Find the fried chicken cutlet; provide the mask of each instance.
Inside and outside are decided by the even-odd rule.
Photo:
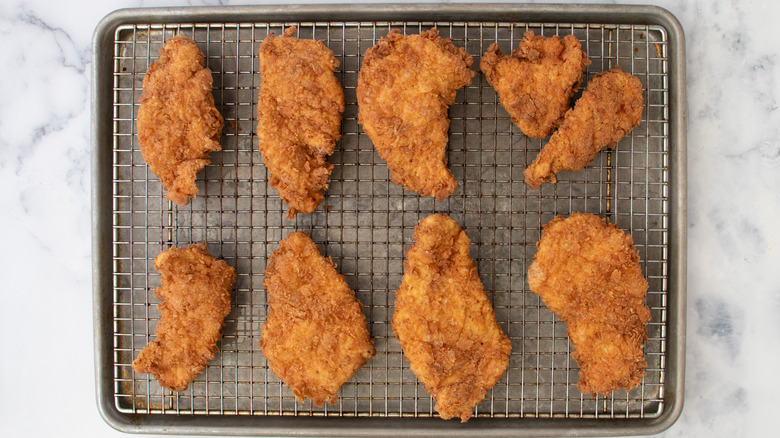
[[[327,189],[332,168],[327,159],[334,151],[335,143],[340,137],[341,120],[344,109],[344,91],[333,73],[340,63],[322,41],[295,38],[296,27],[288,27],[282,36],[268,35],[261,44],[258,55],[260,61],[261,83],[259,94],[257,132],[262,159],[268,170],[270,186],[277,190],[281,199],[288,204],[287,219],[292,219],[297,212],[312,213],[324,198],[323,191]]]
[[[519,45],[510,55],[504,55],[497,44],[492,44],[480,60],[480,68],[499,96],[501,104],[511,116],[511,120],[529,137],[546,138],[560,124],[567,109],[572,96],[582,80],[583,71],[590,63],[577,38],[572,35],[566,35],[562,40],[557,36],[550,37],[534,36],[534,31],[527,31]]]
[[[470,68],[473,61],[463,48],[457,48],[450,41],[440,38],[436,28],[419,34],[404,36],[397,30],[393,30],[365,53],[358,79],[357,92],[359,122],[372,141],[382,159],[386,161],[393,182],[421,195],[443,200],[455,190],[457,184],[447,167],[446,148],[448,137],[449,120],[447,110],[454,102],[457,89],[469,85],[475,73]]]
[[[434,214],[420,221],[413,236],[415,242],[407,251],[402,282],[396,294],[393,321],[393,330],[413,371],[436,401],[435,408],[444,420],[459,416],[463,423],[470,418],[474,408],[504,374],[508,366],[511,343],[498,325],[491,303],[485,293],[474,262],[469,254],[469,238],[454,219],[442,214]]]
[[[230,313],[231,291],[236,277],[234,269],[222,260],[216,260],[206,249],[205,242],[184,248],[171,248],[160,253],[154,260],[154,266],[161,274],[161,285],[155,292],[155,297],[162,299],[158,305],[160,317],[155,330],[156,340],[150,342],[131,364],[137,373],[149,373],[159,380],[160,385],[173,391],[184,391],[188,385],[207,365],[214,358],[221,335],[225,317]]]
[[[588,84],[580,99],[578,99],[573,109],[567,111],[559,128],[552,136],[531,165],[524,172],[525,180],[531,189],[537,189],[546,181],[556,182],[555,174],[561,171],[573,172],[580,170],[593,160],[598,152],[605,146],[612,147],[623,137],[640,124],[643,106],[642,87],[640,80],[636,76],[623,72],[619,67],[608,71],[597,74]]]
[[[361,310],[361,304],[348,286],[344,277],[337,272],[331,259],[323,257],[315,243],[304,232],[294,232],[280,242],[280,248],[272,254],[265,271],[264,285],[268,295],[268,310],[266,322],[262,325],[262,352],[274,374],[290,387],[297,400],[311,399],[317,407],[324,403],[335,404],[339,397],[335,395],[342,385],[376,353],[366,326],[366,319]]]
[[[140,106],[137,118],[138,139],[143,157],[153,172],[161,181],[167,198],[179,205],[186,205],[198,192],[195,182],[197,173],[210,163],[209,152],[221,150],[219,139],[224,123],[223,119],[216,107],[212,93],[212,72],[204,66],[204,56],[196,44],[185,36],[177,35],[169,40],[160,51],[160,59],[149,66],[143,81],[143,90],[139,99]]]
[[[637,252],[630,235],[592,214],[575,213],[567,218],[557,217],[544,226],[542,236],[537,245],[537,252],[528,272],[528,282],[531,290],[541,297],[546,306],[566,323],[570,339],[574,345],[572,353],[580,368],[579,390],[585,394],[598,393],[606,395],[619,389],[629,390],[640,383],[647,365],[643,355],[643,343],[647,337],[646,325],[650,318],[650,312],[644,301],[648,285],[642,273]]]

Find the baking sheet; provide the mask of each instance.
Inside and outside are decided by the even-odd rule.
[[[110,101],[94,99],[111,112],[110,132],[95,132],[111,142],[96,144],[106,158],[96,159],[105,192],[96,203],[96,225],[111,228],[110,242],[96,230],[96,250],[110,261],[110,272],[98,265],[98,278],[111,277],[110,289],[96,285],[96,326],[109,341],[97,344],[100,410],[113,426],[128,431],[167,431],[265,434],[272,428],[246,429],[245,416],[281,429],[276,433],[346,434],[357,420],[370,435],[391,431],[387,426],[419,427],[419,433],[468,433],[472,424],[538,434],[567,427],[597,427],[596,433],[643,433],[666,425],[678,412],[682,387],[679,357],[682,285],[675,275],[685,263],[676,226],[681,214],[680,159],[680,89],[675,89],[680,50],[668,25],[616,20],[620,14],[608,11],[598,23],[572,20],[560,12],[538,21],[500,20],[488,12],[479,19],[439,19],[442,11],[418,11],[415,20],[337,19],[334,13],[295,11],[296,20],[278,19],[280,11],[252,9],[262,16],[237,9],[215,15],[203,10],[167,10],[152,15],[149,10],[125,11],[122,23],[104,27],[105,44],[95,49],[111,55],[111,71],[96,72],[96,82],[111,89]],[[390,182],[387,168],[358,124],[355,88],[362,54],[392,29],[415,34],[432,27],[474,56],[474,69],[488,46],[497,41],[505,53],[516,47],[526,29],[545,36],[575,34],[591,60],[582,88],[593,75],[618,65],[641,78],[645,102],[642,124],[612,150],[605,150],[582,172],[559,174],[559,182],[530,192],[521,175],[546,141],[526,138],[510,121],[485,77],[478,73],[470,86],[460,90],[450,112],[449,166],[460,187],[443,203],[405,191]],[[464,426],[438,420],[431,400],[406,363],[391,328],[393,293],[401,281],[403,257],[418,220],[437,211],[457,219],[472,241],[471,251],[501,327],[513,342],[508,372],[477,407],[474,419]],[[529,289],[525,279],[543,223],[576,210],[599,214],[633,235],[649,285],[647,302],[652,314],[645,351],[648,366],[641,386],[629,392],[621,391],[608,397],[583,395],[576,389],[577,371],[564,326]],[[257,344],[266,309],[262,282],[266,259],[288,233],[307,230],[326,256],[331,256],[363,304],[378,355],[341,388],[338,405],[318,408],[308,402],[296,403],[293,395],[269,370]],[[266,34],[280,34],[287,25],[298,25],[300,37],[322,39],[341,63],[336,76],[344,87],[346,103],[341,139],[329,161],[335,165],[326,197],[315,213],[284,220],[286,208],[270,186],[254,137],[259,68],[255,54]],[[160,183],[144,163],[135,136],[135,117],[144,73],[166,40],[181,32],[197,42],[213,72],[215,101],[226,122],[221,142],[224,151],[212,154],[212,164],[198,175],[199,194],[187,207],[177,207],[166,200]],[[152,260],[163,249],[206,240],[209,251],[235,266],[238,276],[219,354],[185,392],[164,391],[151,376],[133,373],[130,363],[151,338],[159,315],[153,294],[160,281]],[[327,428],[307,428],[305,419],[330,421]],[[128,417],[139,427],[126,427]]]

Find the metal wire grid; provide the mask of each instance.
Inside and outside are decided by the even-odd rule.
[[[508,372],[476,408],[477,417],[650,418],[663,413],[667,299],[668,227],[668,133],[667,36],[662,26],[480,22],[307,22],[301,23],[141,24],[118,27],[114,45],[113,239],[115,404],[124,413],[314,416],[435,417],[432,401],[405,362],[391,327],[394,293],[401,280],[403,258],[418,220],[437,211],[452,215],[472,239],[471,252],[502,328],[513,342]],[[474,56],[474,67],[490,44],[497,41],[505,53],[516,47],[526,29],[545,36],[575,34],[592,61],[582,87],[593,75],[617,65],[641,78],[645,101],[642,123],[613,150],[603,151],[584,171],[559,174],[559,182],[530,192],[521,174],[546,141],[526,138],[510,121],[491,86],[480,73],[458,96],[450,111],[449,166],[460,186],[442,203],[407,192],[390,182],[388,170],[358,125],[355,87],[362,54],[392,28],[415,34],[432,26]],[[528,288],[525,279],[543,225],[556,216],[578,211],[596,213],[632,234],[650,287],[647,299],[652,314],[645,351],[648,366],[641,386],[629,392],[621,391],[608,397],[583,395],[576,389],[579,368],[571,358],[566,328]],[[266,308],[262,279],[267,257],[278,247],[278,241],[294,230],[307,230],[326,256],[332,257],[363,304],[378,354],[341,389],[338,405],[318,409],[309,402],[296,403],[293,395],[269,370],[258,345]],[[346,104],[341,139],[329,160],[335,165],[325,200],[313,215],[298,214],[293,222],[284,219],[285,206],[267,183],[268,175],[253,141],[257,91],[260,79],[256,50],[267,33],[281,34],[286,25],[298,25],[300,37],[322,39],[341,62],[336,75],[345,89]],[[135,121],[144,73],[166,40],[181,32],[198,42],[213,73],[215,102],[225,119],[222,147],[198,178],[199,194],[187,207],[177,207],[166,200],[159,181],[144,163],[137,143]],[[219,354],[185,392],[164,391],[151,376],[133,373],[130,363],[153,336],[159,314],[153,294],[160,281],[152,260],[163,249],[206,240],[209,251],[235,266],[238,276]]]

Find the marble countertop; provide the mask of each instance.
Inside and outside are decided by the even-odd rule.
[[[3,55],[0,79],[0,185],[6,189],[0,192],[0,227],[7,237],[2,263],[3,304],[0,319],[0,436],[123,436],[101,420],[96,406],[93,364],[90,222],[90,73],[92,33],[101,18],[115,9],[129,7],[227,4],[231,1],[171,1],[156,3],[132,0],[90,0],[83,2],[6,0],[0,6],[0,45]],[[775,41],[780,2],[727,0],[662,0],[654,3],[671,11],[681,22],[686,35],[688,111],[688,294],[685,404],[681,418],[662,436],[762,436],[773,429],[779,383],[772,370],[780,360],[780,271],[777,267],[780,233],[772,218],[780,217],[780,73],[780,48]]]

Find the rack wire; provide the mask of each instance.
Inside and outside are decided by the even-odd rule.
[[[404,255],[418,220],[440,211],[454,217],[472,240],[471,252],[502,329],[510,337],[513,349],[507,373],[476,408],[476,417],[599,418],[653,418],[663,413],[666,347],[668,251],[668,38],[662,26],[559,23],[451,22],[331,22],[279,23],[196,23],[123,25],[116,29],[114,46],[113,157],[113,238],[114,402],[123,413],[298,416],[436,417],[431,398],[410,370],[391,328],[394,294],[401,281]],[[355,87],[362,54],[392,29],[414,34],[432,27],[474,56],[474,67],[490,44],[496,41],[505,53],[516,47],[527,29],[546,36],[575,34],[591,60],[582,87],[597,73],[618,65],[639,77],[643,85],[645,106],[641,124],[612,150],[604,150],[582,172],[558,174],[558,184],[544,184],[540,190],[529,191],[521,176],[546,141],[526,138],[511,122],[482,74],[458,94],[450,112],[451,124],[447,158],[459,188],[442,203],[404,190],[390,181],[388,170],[358,124]],[[578,372],[564,324],[528,289],[525,277],[544,224],[554,217],[577,211],[597,213],[633,236],[649,286],[647,303],[651,310],[645,354],[648,365],[640,387],[605,397],[580,394],[576,387]],[[330,255],[363,305],[377,354],[342,387],[338,404],[319,408],[308,402],[300,403],[269,369],[259,347],[266,297],[262,282],[266,259],[289,232],[307,230],[326,256]],[[298,37],[322,39],[341,63],[336,75],[344,87],[346,104],[341,139],[329,161],[335,165],[325,199],[314,213],[286,220],[282,201],[268,185],[268,176],[254,140],[257,91],[261,81],[256,53],[267,33],[280,34],[287,25],[298,25]],[[160,183],[144,162],[137,143],[135,121],[143,76],[165,41],[180,32],[198,43],[214,76],[214,99],[226,122],[221,141],[223,151],[211,154],[212,163],[198,175],[199,193],[188,206],[178,207],[166,200]],[[205,240],[209,251],[236,268],[237,280],[218,355],[184,392],[163,390],[151,376],[133,372],[131,362],[153,336],[159,314],[153,294],[160,281],[152,261],[163,249]]]

